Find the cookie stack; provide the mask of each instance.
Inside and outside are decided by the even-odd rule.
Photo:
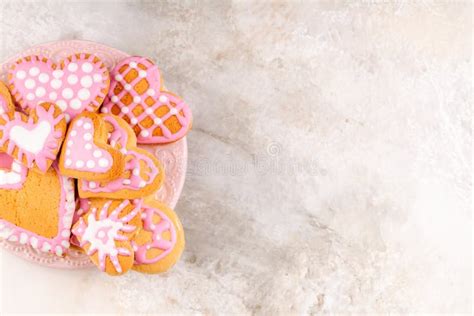
[[[163,165],[151,154],[138,144],[166,144],[182,139],[191,127],[192,116],[188,106],[181,98],[164,89],[159,70],[150,59],[137,56],[125,58],[110,72],[101,60],[93,54],[77,53],[57,63],[43,56],[26,56],[16,61],[8,71],[8,86],[0,82],[0,238],[16,243],[27,244],[38,250],[60,256],[65,255],[70,247],[80,247],[100,270],[110,275],[122,275],[131,269],[145,273],[159,273],[167,270],[177,262],[184,248],[184,233],[180,222],[174,211],[152,197],[162,185],[165,177]]]

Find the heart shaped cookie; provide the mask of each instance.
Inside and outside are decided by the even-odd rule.
[[[59,162],[59,166],[62,174],[78,179],[99,180],[110,180],[119,177],[123,172],[125,163],[125,159],[120,151],[107,144],[107,132],[105,123],[97,113],[85,112],[75,118],[71,123],[62,148]]]
[[[62,111],[66,113],[66,120],[68,121],[85,110],[95,112],[101,104],[108,91],[110,81],[107,68],[97,56],[84,53],[70,56],[56,64],[47,57],[32,55],[17,60],[9,70],[8,75],[9,86],[15,100],[21,107],[27,110],[32,109],[42,102],[52,102],[58,105]]]
[[[143,227],[133,239],[132,244],[135,254],[135,261],[133,269],[140,272],[153,274],[166,271],[174,265],[179,259],[183,251],[185,243],[184,232],[182,225],[174,211],[165,205],[154,200],[151,200],[144,203],[141,217]]]
[[[0,175],[0,237],[21,244],[28,244],[35,248],[61,256],[69,246],[70,232],[75,205],[75,193],[74,182],[70,179],[60,175],[55,164],[44,174],[29,172],[12,158],[1,154]],[[8,173],[13,181],[3,181]]]
[[[192,123],[192,116],[188,105],[179,97],[169,92],[163,91],[159,70],[153,62],[146,58],[135,56],[124,59],[118,64],[111,73],[111,85],[107,96],[101,109],[102,113],[111,113],[121,117],[131,125],[137,136],[138,143],[147,144],[157,143],[157,144],[174,142],[185,136]]]
[[[108,135],[108,144],[117,149],[125,156],[126,161],[123,173],[116,180],[99,182],[84,180],[79,180],[78,185],[80,198],[97,197],[120,199],[130,199],[141,198],[152,194],[160,188],[164,180],[164,170],[161,164],[152,154],[145,150],[137,147],[135,134],[128,124],[122,119],[116,116],[109,114],[102,114],[101,117],[106,123]]]
[[[90,199],[89,211],[80,218],[73,226],[73,233],[86,253],[90,256],[92,261],[98,266],[100,270],[112,275],[120,275],[130,270],[133,265],[134,259],[134,255],[130,240],[137,232],[141,226],[140,213],[140,203],[135,204],[128,200],[118,200]]]
[[[37,167],[43,173],[47,171],[55,159],[59,151],[66,132],[66,121],[62,112],[57,106],[51,103],[41,103],[31,111],[29,116],[20,112],[7,112],[0,115],[0,150],[6,152],[29,168]]]

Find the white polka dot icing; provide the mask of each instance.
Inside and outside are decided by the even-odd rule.
[[[22,108],[30,108],[41,102],[52,102],[56,103],[62,100],[60,107],[70,118],[74,118],[78,114],[86,110],[90,112],[95,112],[102,102],[105,97],[104,93],[107,87],[107,82],[108,74],[105,66],[95,55],[81,54],[77,54],[69,57],[55,64],[50,59],[33,56],[28,56],[17,61],[9,71],[8,81],[13,87],[12,92],[16,100]]]
[[[66,150],[70,150],[65,161],[66,167],[81,171],[100,172],[104,173],[108,171],[112,165],[112,157],[109,152],[95,145],[93,141],[94,126],[92,120],[87,117],[83,117],[78,120],[74,121],[70,127],[66,144]]]

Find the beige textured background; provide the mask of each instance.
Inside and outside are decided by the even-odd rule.
[[[169,88],[182,94],[192,106],[195,116],[194,130],[188,135],[190,165],[183,194],[177,208],[187,233],[187,248],[182,261],[167,276],[151,277],[132,273],[120,278],[110,278],[95,271],[58,271],[33,265],[4,252],[1,261],[1,312],[101,312],[295,314],[326,312],[471,312],[472,297],[472,212],[471,208],[472,140],[472,10],[470,2],[364,0],[360,1],[194,1],[42,1],[0,1],[0,60],[32,45],[59,39],[86,39],[101,42],[131,53],[150,56],[158,62]]]

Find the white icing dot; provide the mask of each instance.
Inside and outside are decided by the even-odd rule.
[[[114,95],[113,95],[111,99],[112,102],[117,103],[119,100],[118,96]]]
[[[137,103],[141,102],[141,100],[140,96],[136,96],[133,98],[133,102]]]
[[[171,114],[173,115],[177,114],[177,112],[176,108],[172,108],[170,111]]]
[[[130,185],[131,184],[131,180],[129,179],[124,179],[123,182],[124,185]]]
[[[80,160],[77,160],[75,164],[77,168],[82,168],[84,165],[84,161]]]
[[[122,148],[121,147],[120,152],[125,155],[126,153],[127,155],[127,151],[126,148]]]
[[[78,81],[78,77],[76,75],[72,74],[73,75],[69,75],[67,79],[68,83],[72,85],[76,84]]]
[[[21,80],[25,79],[26,75],[26,72],[22,70],[18,71],[16,74],[16,78]]]
[[[102,156],[102,152],[100,150],[96,150],[93,152],[93,156],[96,158],[100,158]]]
[[[108,113],[108,109],[104,107],[102,107],[101,110],[101,112],[105,114]]]
[[[59,79],[57,78],[61,78],[63,75],[64,74],[62,70],[56,70],[54,71],[53,72],[53,77]]]
[[[104,158],[100,158],[102,159],[99,159],[98,163],[100,167],[107,167],[109,164],[108,160]]]
[[[28,93],[26,97],[26,99],[30,101],[34,100],[35,96],[33,93]]]
[[[132,61],[132,62],[129,63],[129,66],[132,68],[136,68],[137,67],[137,63]]]
[[[143,78],[147,76],[145,75],[147,75],[145,70],[140,70],[139,72],[139,76]]]
[[[67,147],[68,145],[69,147],[73,145],[75,143],[71,140],[70,139],[67,143]]]
[[[145,112],[147,113],[145,114],[152,114],[153,113],[153,109],[151,108],[147,108]]]
[[[85,149],[87,150],[91,150],[92,149],[92,145],[90,143],[86,143],[85,145]]]
[[[67,69],[72,72],[74,72],[78,69],[78,65],[75,63],[70,63],[69,65],[68,63]]]
[[[55,79],[51,81],[51,87],[55,89],[59,89],[62,85],[62,81],[57,79]]]
[[[74,99],[70,101],[69,106],[73,109],[77,110],[81,108],[82,104],[80,100],[76,98],[74,98]]]
[[[63,230],[61,234],[63,237],[68,238],[70,235],[70,231],[68,230]]]
[[[88,183],[90,184],[88,185],[90,189],[91,188],[93,189],[96,188],[96,183],[92,181]]]
[[[85,124],[84,122],[83,128],[87,130],[91,129],[92,127],[91,123],[87,122]]]
[[[129,112],[129,108],[127,107],[122,107],[121,110],[121,112],[125,114]]]
[[[72,98],[74,94],[72,90],[73,89],[67,88],[65,88],[62,92],[62,96],[66,99],[70,99]]]
[[[87,62],[85,63],[81,66],[82,70],[86,73],[90,73],[93,69],[93,68],[92,64],[91,64]]]
[[[91,169],[95,167],[95,162],[92,160],[88,160],[86,164],[89,169]]]
[[[135,168],[134,170],[133,168],[133,175],[138,176],[140,175],[140,169],[139,168]]]
[[[154,122],[156,125],[161,125],[162,124],[162,120],[160,118],[156,118],[155,117]]]
[[[57,98],[57,94],[56,92],[52,92],[49,94],[49,98],[51,101],[55,101]]]
[[[41,73],[38,78],[38,80],[42,83],[47,83],[49,80],[49,75],[45,73]]]
[[[78,91],[78,95],[79,99],[83,100],[87,100],[90,96],[90,93],[88,89],[82,89]]]
[[[66,152],[66,156],[69,156],[71,154],[71,150],[69,149],[67,149]]]
[[[166,95],[162,95],[159,97],[159,101],[162,103],[164,103],[168,102],[168,97],[164,96]]]
[[[70,115],[66,113],[64,116],[67,124],[68,122],[69,124],[69,122],[71,119]]]
[[[83,120],[79,119],[76,123],[77,126],[82,126],[83,122],[84,124]]]
[[[33,67],[29,70],[29,74],[32,76],[37,76],[40,72],[39,68],[37,67]]]
[[[62,250],[61,246],[56,246],[56,252],[55,250],[56,255],[61,256],[63,252],[63,248]]]
[[[151,96],[154,96],[155,94],[155,90],[153,89],[148,89],[146,93]]]
[[[66,166],[70,166],[72,164],[72,160],[70,159],[66,159],[65,164]]]
[[[141,136],[144,137],[148,137],[149,136],[149,132],[146,130],[142,130],[140,133]]]
[[[132,88],[130,84],[125,84],[124,88],[126,88],[124,89],[128,91],[131,90],[131,88]]]
[[[99,74],[94,74],[93,77],[94,82],[101,82],[102,80],[102,76]]]
[[[146,186],[146,182],[142,180],[139,184],[139,187],[142,188]]]
[[[27,79],[25,82],[25,87],[28,89],[33,89],[36,85],[35,81],[32,79]]]
[[[63,240],[61,243],[62,246],[66,248],[67,248],[71,245],[70,244],[67,240]]]
[[[63,112],[64,111],[67,109],[67,104],[65,100],[58,100],[56,103],[60,108]]]
[[[118,73],[115,77],[116,82],[117,81],[120,81],[124,78],[119,74]]]
[[[35,92],[35,95],[38,97],[43,97],[46,93],[46,92],[45,88],[41,87],[38,87]]]
[[[131,117],[131,124],[135,124],[134,125],[138,123],[138,122],[137,118],[133,117],[132,119]]]
[[[88,133],[85,133],[83,137],[84,139],[84,140],[88,141],[92,139],[92,134]]]
[[[92,77],[87,75],[87,76],[82,77],[80,82],[81,84],[84,88],[88,88],[92,86],[93,82],[92,78],[90,78]]]

